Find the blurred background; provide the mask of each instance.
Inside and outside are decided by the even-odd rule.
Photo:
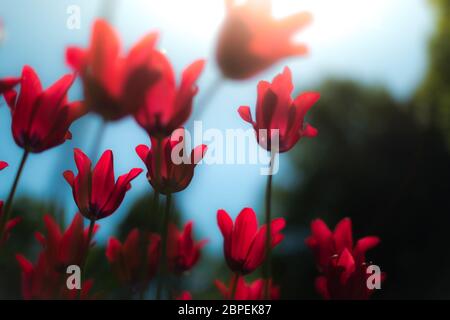
[[[275,193],[273,214],[287,218],[286,239],[275,252],[274,276],[285,299],[316,299],[313,281],[317,274],[311,254],[304,244],[311,220],[320,216],[332,227],[345,216],[353,218],[355,239],[369,234],[379,236],[383,242],[368,257],[388,274],[388,278],[374,299],[405,299],[450,298],[450,259],[447,234],[450,224],[450,2],[443,0],[381,0],[375,1],[273,0],[274,14],[280,17],[306,9],[314,15],[314,23],[297,37],[308,44],[311,53],[306,57],[286,59],[255,78],[246,81],[222,83],[203,114],[203,128],[229,129],[248,128],[235,111],[241,105],[255,106],[256,84],[261,79],[270,80],[287,65],[292,69],[296,91],[314,90],[321,92],[322,98],[307,119],[319,130],[318,138],[301,141],[293,151],[281,156],[279,173],[274,177]],[[46,87],[69,70],[63,57],[67,45],[87,46],[93,20],[99,16],[107,17],[117,29],[126,49],[149,31],[159,30],[160,35],[159,48],[166,52],[178,74],[190,63],[199,58],[207,58],[208,65],[200,80],[200,91],[196,101],[202,101],[202,95],[219,75],[214,59],[215,39],[225,13],[223,0],[102,0],[1,0],[0,17],[4,29],[0,37],[0,77],[19,75],[24,64],[33,65]],[[180,224],[192,219],[197,239],[208,238],[209,242],[199,264],[190,275],[174,283],[181,288],[189,288],[195,298],[219,298],[218,292],[212,284],[214,279],[226,280],[229,276],[222,254],[222,237],[216,224],[216,211],[223,208],[234,218],[243,207],[253,207],[262,219],[266,177],[259,175],[259,165],[200,165],[188,189],[175,196],[177,216]],[[42,228],[42,213],[51,211],[64,226],[76,212],[69,187],[61,176],[65,169],[74,169],[72,148],[79,147],[88,152],[100,125],[100,117],[89,115],[74,124],[72,130],[74,139],[50,151],[30,157],[20,183],[14,213],[26,219],[14,232],[3,259],[13,260],[13,252],[21,252],[31,258],[36,256],[37,245],[32,232]],[[95,252],[89,259],[90,272],[106,297],[121,297],[110,271],[104,255],[104,245],[112,234],[123,240],[130,229],[145,222],[153,226],[155,221],[142,221],[143,213],[151,209],[151,188],[142,176],[135,180],[120,209],[111,217],[101,221]],[[114,150],[116,175],[127,172],[131,167],[144,167],[133,149],[140,143],[149,143],[145,132],[130,118],[108,126],[101,148]],[[0,111],[0,158],[11,165],[0,173],[0,197],[5,200],[22,154],[11,137],[9,111],[2,100]],[[20,272],[14,261],[10,261],[0,280],[0,298],[20,298]],[[69,5],[80,6],[81,27],[72,31],[66,25]],[[81,98],[81,87],[78,82],[69,93],[72,100]]]

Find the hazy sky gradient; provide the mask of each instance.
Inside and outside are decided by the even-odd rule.
[[[433,28],[432,13],[426,0],[362,1],[349,0],[335,1],[303,1],[275,0],[275,11],[278,16],[307,8],[315,17],[313,25],[297,37],[310,45],[311,52],[308,57],[288,59],[253,79],[243,82],[225,82],[204,114],[204,129],[215,128],[222,130],[249,127],[238,116],[236,110],[240,105],[250,105],[253,109],[256,96],[256,85],[259,79],[269,80],[287,64],[292,69],[297,90],[313,89],[324,79],[331,76],[351,78],[366,83],[386,86],[398,99],[407,99],[418,84],[426,68],[426,52],[427,40]],[[0,76],[18,75],[24,64],[30,64],[36,69],[46,87],[68,70],[64,60],[64,48],[71,43],[86,46],[93,18],[99,13],[100,2],[89,0],[2,0],[0,15],[6,27],[6,38],[0,47]],[[199,58],[208,58],[209,64],[200,81],[200,95],[218,75],[212,55],[214,48],[214,39],[224,13],[222,0],[163,1],[139,0],[121,0],[112,20],[123,39],[124,45],[128,47],[148,31],[158,30],[161,36],[160,47],[166,51],[178,74],[186,65]],[[259,166],[244,165],[228,166],[198,166],[191,186],[184,192],[174,197],[188,219],[194,219],[199,236],[210,238],[209,249],[217,248],[222,242],[215,222],[217,209],[224,208],[234,217],[242,207],[252,206],[261,214],[263,189],[266,177],[259,176]],[[92,138],[99,120],[96,116],[90,116],[73,126],[74,140],[43,154],[31,156],[19,188],[19,194],[29,194],[47,199],[56,193],[70,195],[70,189],[59,174],[64,169],[74,169],[71,150],[75,146],[88,151],[88,139]],[[149,142],[146,135],[130,118],[109,126],[101,149],[111,148],[115,153],[116,174],[126,173],[131,167],[144,167],[133,150],[137,144]],[[0,196],[5,200],[22,152],[14,143],[10,131],[10,118],[8,109],[2,106],[0,113],[1,140],[0,159],[9,162],[10,167],[1,172]],[[151,191],[143,175],[135,181],[120,210],[113,217],[100,221],[102,241],[111,233],[116,222],[122,219],[127,207],[140,195]],[[82,11],[81,30],[66,29],[67,5],[78,4]],[[275,176],[275,184],[286,185],[295,178],[288,174],[290,170],[283,154],[279,176]],[[82,95],[78,84],[71,92],[71,97],[78,98]],[[56,159],[62,154],[68,158],[62,162]],[[310,139],[301,143],[315,143]]]

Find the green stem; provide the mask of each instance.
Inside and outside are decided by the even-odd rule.
[[[266,255],[266,259],[263,267],[264,293],[264,299],[270,299],[270,289],[271,267],[271,209],[272,187],[272,183],[273,169],[276,152],[270,152],[271,159],[266,189],[265,200],[265,214],[266,234],[265,249]]]
[[[232,283],[231,293],[230,300],[236,300],[236,293],[239,280],[240,274],[236,272],[234,275]]]
[[[4,213],[2,221],[0,221],[0,239],[2,239],[4,235],[5,227],[7,222],[10,218],[12,209],[12,205],[19,181],[29,154],[29,151],[25,149],[22,156],[20,164],[18,169],[12,186],[9,193],[6,203],[4,211]]]
[[[151,230],[147,224],[144,224],[144,227],[142,231],[141,238],[141,245],[142,261],[144,262],[142,266],[141,275],[142,283],[139,289],[139,299],[144,301],[145,296],[145,292],[147,288],[146,274],[148,262],[147,246],[149,245],[149,237],[152,230]],[[158,215],[159,203],[159,193],[155,190],[153,195],[152,206],[152,211],[150,211],[149,220],[150,222],[153,214]]]
[[[86,267],[86,264],[90,248],[93,232],[95,225],[95,219],[91,219],[88,231],[88,235],[86,245],[85,253],[83,263],[83,265],[82,271],[83,273]]]
[[[87,261],[88,256],[91,242],[94,228],[95,226],[95,219],[91,219],[88,231],[87,240],[85,246],[86,246],[84,256],[82,263],[82,267],[81,272],[83,276],[82,279],[84,278],[84,277]],[[78,296],[81,301],[82,295],[82,290],[79,290],[79,294]]]
[[[154,190],[153,199],[153,204],[152,202],[153,210],[153,214],[156,215],[158,214],[159,208],[159,201],[160,193],[158,191]],[[152,217],[150,216],[149,218],[151,219]]]
[[[160,272],[158,280],[156,296],[156,300],[161,300],[164,283],[164,279],[167,274],[167,259],[166,255],[167,249],[168,228],[170,219],[171,203],[171,195],[170,193],[166,195],[166,203],[165,210],[163,218],[163,223],[161,233],[162,240],[161,243],[161,255],[159,263],[160,267]]]

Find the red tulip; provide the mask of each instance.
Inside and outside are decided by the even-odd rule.
[[[306,92],[298,96],[294,100],[290,97],[293,90],[291,71],[286,67],[282,74],[277,75],[271,84],[265,81],[260,81],[258,85],[258,96],[256,106],[256,119],[253,120],[249,106],[241,106],[238,111],[242,119],[251,124],[255,130],[258,142],[264,148],[268,150],[272,150],[272,140],[277,138],[279,143],[277,152],[284,152],[288,151],[303,137],[315,137],[317,134],[317,130],[303,120],[307,112],[320,98],[320,94],[315,92]]]
[[[82,283],[81,288],[81,293],[77,290],[70,290],[67,288],[66,281],[67,274],[53,271],[48,264],[48,262],[42,254],[40,255],[36,264],[34,265],[22,255],[18,254],[17,253],[16,258],[22,271],[22,295],[25,300],[37,299],[41,300],[60,299],[77,299],[78,297],[82,299],[88,299],[88,295],[93,285],[93,280],[87,280]]]
[[[192,300],[192,296],[190,292],[186,291],[183,291],[180,295],[175,298],[177,300]]]
[[[67,94],[75,78],[74,75],[66,75],[59,80],[50,87],[43,91],[39,78],[33,69],[29,66],[25,66],[22,71],[21,88],[18,98],[16,92],[12,90],[5,93],[5,98],[11,110],[12,118],[12,131],[15,142],[21,147],[31,152],[38,153],[62,144],[66,140],[71,138],[71,134],[69,128],[73,122],[84,114],[85,110],[81,102],[73,102],[69,103],[67,100]]]
[[[152,137],[151,140],[152,147],[151,149],[145,145],[140,145],[136,147],[136,152],[145,164],[148,170],[147,177],[154,189],[163,194],[175,193],[184,190],[189,184],[193,177],[195,167],[202,159],[207,149],[206,145],[197,146],[191,153],[190,157],[177,165],[172,159],[172,152],[175,152],[184,146],[184,129],[179,139],[175,139],[175,137],[168,137],[164,139],[159,144],[157,139]],[[158,169],[158,162],[160,167]]]
[[[142,172],[142,169],[133,169],[127,174],[121,175],[116,182],[114,177],[113,154],[111,150],[105,151],[93,170],[91,170],[91,160],[79,149],[74,149],[74,157],[78,170],[78,174],[76,177],[73,172],[68,170],[63,173],[66,180],[72,188],[74,199],[82,215],[91,220],[97,220],[107,217],[115,212],[123,201],[126,193],[131,187],[130,182]]]
[[[200,257],[202,247],[207,243],[207,240],[202,240],[196,243],[193,241],[192,229],[193,223],[188,221],[181,233],[174,224],[169,224],[169,233],[167,254],[169,269],[175,273],[182,273],[191,269],[198,261]]]
[[[316,279],[316,290],[326,299],[368,299],[374,290],[367,287],[367,280],[371,274],[366,273],[368,265],[365,257],[366,251],[376,246],[379,242],[379,238],[372,236],[361,238],[354,246],[353,239],[351,221],[348,217],[338,223],[333,233],[321,219],[314,220],[311,224],[311,229],[312,235],[306,239],[306,243],[313,251],[319,271],[323,274]],[[381,273],[381,281],[385,279],[385,274]]]
[[[226,0],[227,11],[225,21],[221,29],[218,42],[216,55],[219,66],[224,76],[233,79],[246,79],[266,69],[280,60],[290,56],[305,55],[307,51],[306,45],[293,43],[291,39],[295,33],[305,27],[311,21],[311,16],[304,12],[295,14],[279,20],[273,18],[271,11],[271,0],[248,0],[242,5],[235,4],[236,0]]]
[[[334,232],[330,231],[330,230],[323,220],[319,219],[314,220],[311,224],[311,236],[306,239],[307,246],[313,251],[318,268],[322,271],[328,267],[331,257],[337,255],[341,255],[346,248],[355,259],[357,264],[362,264],[365,260],[365,255],[366,251],[378,245],[380,241],[378,237],[372,236],[365,237],[357,241],[356,245],[354,247],[352,231],[352,224],[350,218],[343,218],[336,226]]]
[[[266,224],[258,229],[258,223],[255,212],[250,208],[244,208],[237,217],[234,224],[229,215],[223,210],[219,210],[217,214],[217,219],[219,227],[224,238],[224,252],[227,263],[229,267],[233,272],[237,272],[244,275],[252,272],[260,266],[265,258]],[[282,218],[278,218],[271,221],[271,244],[272,248],[279,244],[283,240],[284,236],[280,232],[285,228],[285,220]]]
[[[57,223],[51,216],[47,215],[44,216],[44,221],[47,232],[46,237],[38,232],[35,235],[37,239],[44,249],[44,253],[46,256],[46,261],[56,270],[64,272],[69,265],[76,265],[81,266],[85,258],[88,238],[88,228],[84,228],[83,219],[80,214],[76,214],[67,230],[63,233]],[[93,232],[94,234],[98,230],[99,226],[95,225]]]
[[[159,66],[162,73],[160,78],[155,85],[151,86],[146,95],[146,101],[145,106],[139,109],[135,115],[135,118],[139,125],[146,130],[149,135],[156,138],[164,138],[170,136],[172,132],[182,126],[188,119],[192,111],[193,100],[198,91],[196,82],[204,67],[205,60],[197,60],[185,69],[182,74],[181,82],[177,88],[176,84],[175,77],[172,67],[164,54],[160,53],[155,53],[155,60]]]
[[[324,274],[316,278],[315,284],[317,292],[325,299],[344,300],[368,300],[375,289],[369,289],[367,285],[367,281],[371,274],[367,272],[368,265],[364,262],[359,264],[355,258],[348,249],[344,249],[342,253],[334,256],[330,258],[330,262]],[[380,280],[384,281],[386,275],[382,272]]]
[[[86,49],[71,47],[67,49],[66,56],[67,63],[80,75],[83,82],[85,100],[89,109],[99,114],[106,120],[116,120],[136,112],[144,104],[146,90],[155,83],[160,73],[158,64],[153,62],[157,33],[149,33],[131,49],[126,57],[120,55],[121,47],[119,38],[107,21],[99,20],[94,22],[90,47]]]
[[[236,280],[236,276],[232,276],[231,282],[229,286],[218,280],[215,281],[215,284],[221,293],[224,299],[243,300],[264,300],[264,279],[258,279],[249,284],[245,282],[244,277],[240,276],[237,283],[235,293],[231,298],[233,285]],[[270,292],[270,299],[274,300],[278,300],[280,297],[280,292],[279,287],[272,284],[272,280],[270,280],[269,288]]]
[[[22,220],[20,217],[15,217],[17,218],[10,219],[6,222],[4,228],[4,232],[2,233],[2,237],[0,240],[0,247],[7,241],[13,228]],[[3,218],[3,213],[4,215],[3,208],[3,201],[0,201],[0,222]]]
[[[22,292],[24,299],[74,299],[80,296],[79,290],[68,290],[66,283],[67,277],[66,268],[70,265],[81,265],[87,248],[88,230],[83,228],[83,220],[81,216],[77,214],[74,218],[71,224],[63,234],[57,224],[50,215],[44,217],[47,232],[45,236],[37,232],[36,237],[43,249],[39,254],[36,264],[34,265],[21,254],[16,255],[17,260],[22,270]],[[82,300],[86,298],[93,284],[92,280],[88,280],[82,283],[81,296]],[[99,227],[95,226],[94,234]]]
[[[13,89],[16,85],[20,83],[21,79],[19,78],[7,77],[9,78],[0,79],[0,95],[2,95]]]
[[[106,256],[116,275],[121,283],[129,285],[133,287],[140,284],[146,287],[150,281],[156,274],[160,255],[160,239],[159,235],[153,234],[149,234],[145,244],[143,242],[142,236],[138,229],[132,229],[123,245],[120,241],[113,237],[109,239],[106,250]],[[144,257],[143,252],[142,248],[146,248]]]

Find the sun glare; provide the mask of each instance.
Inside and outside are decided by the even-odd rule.
[[[395,1],[383,0],[372,1],[350,0],[333,1],[329,0],[272,0],[273,15],[280,18],[300,11],[308,11],[313,15],[314,20],[312,25],[299,35],[299,39],[311,41],[315,44],[330,45],[354,35],[380,26],[383,16],[390,8]],[[168,24],[200,40],[208,41],[212,39],[224,15],[224,0],[196,0],[188,1],[184,0],[150,1],[146,0],[141,3],[156,12],[167,20]],[[237,0],[241,4],[244,0]]]
[[[346,39],[369,29],[379,28],[383,17],[385,15],[393,1],[385,0],[370,1],[352,0],[342,0],[338,1],[322,0],[304,0],[300,1],[284,0],[275,0],[272,2],[274,16],[281,17],[300,11],[309,11],[313,16],[313,23],[299,35],[300,39],[326,46]]]

